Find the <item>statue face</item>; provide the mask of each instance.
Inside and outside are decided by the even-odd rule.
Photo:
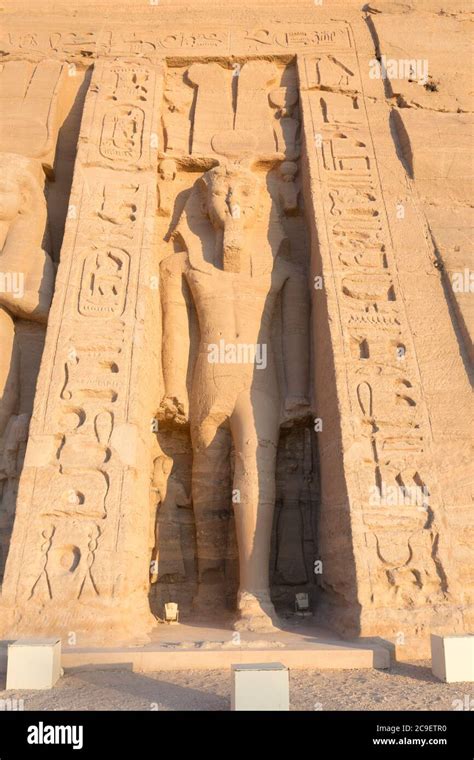
[[[249,171],[245,169],[230,172],[218,169],[210,172],[208,176],[206,196],[206,210],[214,226],[223,229],[230,225],[234,227],[249,227],[254,221],[257,214],[259,191],[258,183],[254,175]]]
[[[4,177],[0,179],[0,220],[5,221],[12,221],[17,215],[21,208],[21,192],[18,183],[4,175]]]

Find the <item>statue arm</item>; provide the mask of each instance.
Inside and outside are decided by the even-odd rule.
[[[287,390],[286,411],[292,412],[309,404],[308,396],[309,386],[309,326],[310,312],[308,286],[306,277],[295,269],[291,269],[283,287],[282,298],[283,322],[283,346],[284,362]]]
[[[0,293],[0,305],[5,307],[13,316],[46,323],[51,303],[54,287],[55,271],[53,262],[48,253],[39,248],[28,260],[20,250],[20,254],[12,257],[5,253],[0,258],[1,269],[4,276],[10,275],[15,286],[7,292]]]
[[[185,264],[187,253],[173,254],[162,261],[160,268],[161,297],[163,320],[162,358],[165,389],[165,399],[174,400],[175,406],[182,405],[182,411],[187,417],[187,389],[186,382],[190,350],[190,342],[188,308],[185,292],[186,285],[184,276]]]

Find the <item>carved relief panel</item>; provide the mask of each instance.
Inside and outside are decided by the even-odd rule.
[[[142,487],[147,504],[148,467],[141,452],[150,433],[148,406],[151,398],[133,396],[137,373],[151,370],[154,352],[148,353],[147,341],[153,341],[150,331],[136,318],[139,311],[152,321],[153,306],[145,306],[153,298],[149,283],[153,272],[152,233],[156,202],[155,190],[157,97],[160,85],[159,71],[148,65],[97,64],[83,115],[79,153],[70,203],[75,212],[69,220],[58,275],[59,289],[56,294],[46,348],[46,359],[36,398],[37,408],[18,501],[17,516],[4,585],[4,598],[18,624],[29,619],[31,598],[51,607],[51,615],[76,620],[78,627],[87,627],[91,610],[77,604],[105,605],[104,623],[111,626],[123,624],[124,608],[136,595],[136,624],[130,617],[130,625],[143,626],[148,614],[145,591],[148,540],[147,519],[137,519],[143,507],[137,495]],[[19,560],[25,550],[32,556],[25,568]],[[122,568],[129,560],[132,570],[125,574]]]
[[[358,453],[346,463],[354,480],[357,507],[352,513],[352,524],[367,544],[367,572],[365,589],[359,586],[360,597],[375,608],[397,605],[423,605],[446,600],[445,563],[447,558],[440,548],[440,507],[435,483],[429,482],[430,460],[429,423],[420,388],[418,367],[399,283],[359,72],[355,54],[302,56],[299,61],[299,70],[305,91],[303,108],[310,157],[321,184],[318,198],[322,215],[317,214],[318,234],[323,243],[324,279],[334,281],[342,352],[341,366],[348,379],[348,411],[351,421],[351,450]]]
[[[159,616],[166,601],[178,601],[184,613],[238,603],[243,627],[266,625],[276,603],[288,612],[298,591],[314,592],[315,584],[356,621],[381,609],[419,609],[446,601],[451,589],[442,504],[432,472],[430,425],[389,226],[352,32],[346,23],[309,26],[299,30],[276,27],[194,30],[162,28],[89,30],[79,19],[77,29],[24,34],[8,28],[2,33],[6,57],[46,56],[95,67],[84,110],[68,224],[18,502],[17,515],[2,597],[2,611],[12,630],[71,626],[141,633],[154,623],[147,604]],[[29,64],[14,60],[8,95],[30,118],[47,173],[52,167],[54,123],[43,88],[60,64],[47,61],[48,76],[33,78],[39,108],[15,101],[15,81],[26,83]],[[0,470],[3,498],[16,499],[16,479],[25,453],[29,415],[9,415],[0,407],[5,434]],[[39,366],[39,330],[25,329],[23,356],[13,351],[11,304],[0,303],[0,336],[16,372],[31,346]],[[323,291],[314,332],[325,337],[312,356],[307,345],[309,317],[306,300],[311,247],[315,250],[312,275],[322,275]],[[312,409],[306,388],[321,380],[335,411],[327,411],[325,434],[317,439]],[[38,178],[38,155],[28,157],[23,176]],[[0,362],[6,401],[13,385]],[[241,356],[242,345],[259,350],[250,361]],[[314,563],[325,556],[322,578],[315,578]],[[20,143],[26,133],[11,114]],[[317,457],[325,464],[320,485]],[[219,358],[209,361],[211,343]],[[41,202],[35,212],[44,222]],[[180,340],[172,342],[170,324]]]

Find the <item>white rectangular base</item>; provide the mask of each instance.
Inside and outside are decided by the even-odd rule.
[[[474,682],[474,635],[462,635],[444,636],[431,634],[431,644],[432,672],[439,679],[448,683],[461,682]]]
[[[29,639],[20,639],[8,646],[7,676],[6,689],[11,690],[30,689],[35,690],[52,688],[60,677],[61,665],[61,640],[53,638],[31,638]]]
[[[232,678],[231,710],[240,711],[289,711],[289,669],[280,663],[256,663],[254,664],[235,664],[231,666]]]

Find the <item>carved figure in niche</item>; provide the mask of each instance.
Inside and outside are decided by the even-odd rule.
[[[224,598],[223,571],[227,521],[221,519],[232,497],[221,488],[229,470],[231,439],[235,450],[233,504],[239,553],[240,582],[236,629],[259,630],[272,629],[276,614],[269,594],[269,556],[275,497],[275,467],[281,415],[281,394],[271,342],[271,331],[276,302],[281,295],[286,392],[284,412],[287,418],[302,416],[308,412],[308,289],[306,278],[287,257],[288,245],[278,216],[270,212],[261,222],[259,210],[263,197],[262,183],[250,168],[228,161],[210,170],[195,184],[175,233],[185,250],[167,257],[161,264],[163,323],[163,362],[165,394],[161,407],[161,417],[183,424],[189,419],[193,452],[192,491],[197,537],[199,586],[195,604],[201,610]],[[200,328],[200,344],[192,374],[189,414],[186,381],[189,357],[189,308],[196,310]]]
[[[0,438],[4,433],[9,419],[18,407],[20,386],[19,377],[19,355],[15,343],[15,319],[25,319],[45,324],[53,292],[54,276],[54,267],[51,259],[41,246],[46,223],[46,206],[41,179],[42,171],[41,164],[14,154],[0,154],[0,344],[1,348],[0,369]]]
[[[158,171],[160,180],[158,184],[158,193],[159,197],[158,206],[159,215],[167,216],[171,215],[173,207],[174,195],[172,188],[172,184],[176,177],[177,171],[176,162],[172,159],[167,158],[161,161],[158,167]]]
[[[300,152],[297,139],[299,124],[298,118],[294,118],[295,107],[298,101],[298,91],[296,87],[281,87],[272,90],[269,97],[271,105],[276,109],[274,127],[278,151],[284,154],[288,161],[293,161],[297,159]]]
[[[166,107],[164,110],[163,121],[166,151],[181,154],[187,154],[189,151],[190,122],[189,113],[192,103],[192,91],[181,90],[177,88],[166,90],[164,96]]]
[[[151,583],[166,579],[168,581],[176,582],[184,580],[186,575],[181,543],[180,517],[177,509],[191,506],[191,501],[187,495],[183,485],[172,473],[172,459],[166,456],[161,456],[154,461],[153,490],[156,495],[157,506],[155,534],[155,548],[152,559],[152,568]]]
[[[297,213],[298,209],[298,191],[295,180],[298,171],[298,167],[296,163],[288,161],[284,161],[280,166],[279,171],[281,179],[280,188],[280,200],[285,213],[288,215],[293,215]]]

